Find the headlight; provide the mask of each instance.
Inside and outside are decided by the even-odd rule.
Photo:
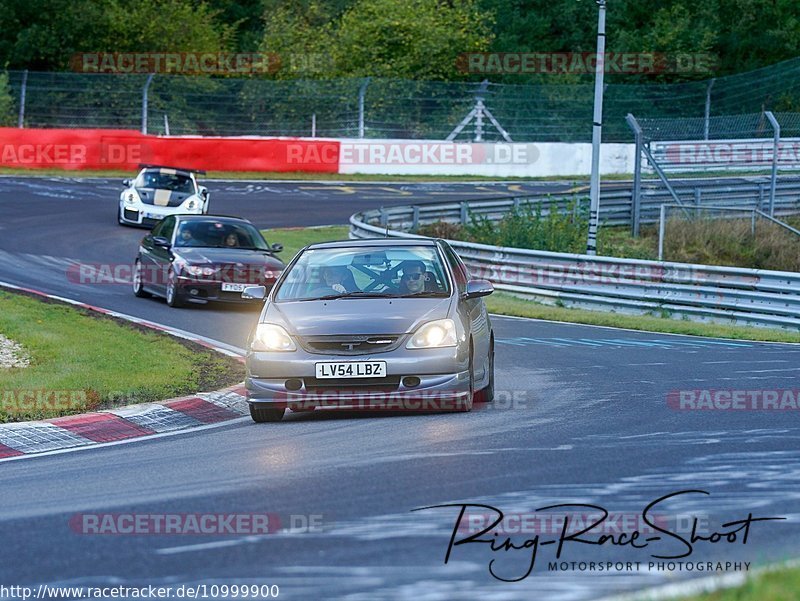
[[[197,205],[196,200],[193,198],[187,201],[185,207],[188,210],[193,210],[195,209]]]
[[[276,324],[260,323],[256,328],[251,347],[252,351],[292,351],[296,350],[296,346],[284,328]]]
[[[416,331],[405,347],[409,349],[437,348],[453,346],[457,346],[457,341],[455,324],[452,319],[441,319],[424,324]]]
[[[195,276],[210,276],[214,275],[216,270],[212,267],[208,267],[191,265],[184,265],[183,269],[189,274]]]
[[[125,195],[125,204],[130,205],[134,205],[136,200],[134,193],[130,192]]]

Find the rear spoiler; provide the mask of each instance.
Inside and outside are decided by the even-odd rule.
[[[206,171],[204,170],[188,168],[177,167],[161,165],[147,164],[139,164],[138,167],[139,169],[146,168],[151,168],[172,169],[177,171],[181,171],[195,173],[201,175],[206,175]]]

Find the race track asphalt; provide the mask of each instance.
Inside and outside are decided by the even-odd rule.
[[[640,517],[648,503],[673,492],[706,490],[677,496],[651,510],[655,523],[690,538],[686,528],[696,516],[701,536],[734,530],[721,524],[752,517],[783,517],[787,520],[752,523],[747,541],[696,542],[690,556],[673,561],[750,562],[752,566],[796,556],[799,537],[800,456],[798,411],[690,410],[670,403],[684,390],[796,390],[800,368],[800,346],[705,339],[497,317],[497,401],[466,414],[399,415],[351,414],[293,414],[279,424],[257,425],[244,421],[212,429],[57,455],[27,458],[0,464],[0,584],[84,585],[276,584],[284,599],[589,599],[709,574],[695,570],[663,571],[651,555],[681,555],[688,547],[666,533],[643,549],[565,541],[556,571],[550,571],[560,530],[536,509],[562,503],[601,505],[610,512],[604,534],[639,528],[644,537],[658,535]],[[0,279],[181,328],[240,347],[257,314],[252,310],[209,307],[169,310],[162,301],[135,299],[126,286],[75,284],[65,274],[74,263],[130,261],[143,231],[117,227],[114,219],[116,183],[107,180],[0,178]],[[244,215],[261,227],[342,223],[356,210],[394,203],[499,194],[469,185],[346,185],[344,192],[334,184],[221,182],[210,185],[215,212]],[[247,514],[270,513],[282,529],[272,534],[95,534],[83,532],[84,515]],[[540,535],[536,563],[529,577],[510,583],[491,576],[512,580],[526,574],[532,549],[492,550],[487,542],[458,545],[443,563],[459,508],[414,509],[429,505],[480,503],[506,512],[505,532],[518,546]],[[631,562],[631,569],[597,572],[559,562]],[[568,508],[573,525],[586,516],[587,507]],[[491,510],[477,508],[468,512],[476,526]],[[475,530],[457,531],[457,540]]]

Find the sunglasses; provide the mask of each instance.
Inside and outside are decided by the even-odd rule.
[[[421,273],[408,273],[410,274],[405,274],[403,275],[403,279],[417,280],[421,278],[423,274]]]

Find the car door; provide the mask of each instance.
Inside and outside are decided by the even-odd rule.
[[[144,237],[140,244],[138,258],[141,264],[141,278],[143,289],[152,290],[157,286],[158,278],[155,269],[156,264],[153,252],[154,247],[153,242],[154,237],[159,236],[164,222],[160,221],[152,228],[151,232]]]
[[[490,327],[488,315],[483,298],[464,299],[463,296],[466,290],[470,276],[467,268],[452,248],[444,242],[443,247],[454,275],[458,289],[460,311],[463,310],[463,315],[473,339],[475,379],[477,384],[485,378],[490,348]]]
[[[158,237],[165,238],[172,243],[176,220],[174,216],[168,216],[162,220],[156,228],[154,228],[151,240],[150,255],[152,266],[152,274],[151,288],[158,293],[164,293],[166,289],[167,276],[171,267],[173,256],[171,248],[166,248],[153,244],[152,238]]]

